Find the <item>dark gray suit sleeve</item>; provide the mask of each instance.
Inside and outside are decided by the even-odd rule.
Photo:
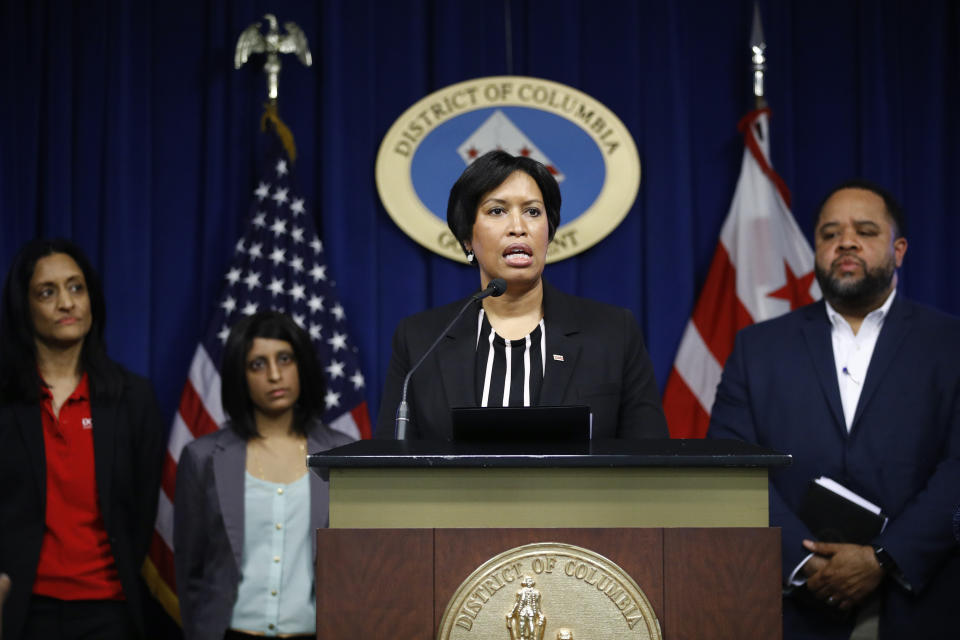
[[[188,446],[182,450],[177,469],[176,493],[174,515],[174,558],[177,592],[185,638],[191,638],[191,632],[196,626],[196,608],[198,597],[202,597],[204,559],[207,554],[206,545],[208,535],[203,529],[204,520],[203,515],[210,506],[204,504],[205,489],[202,485],[200,463],[195,457]]]

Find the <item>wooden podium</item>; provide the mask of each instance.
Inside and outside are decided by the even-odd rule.
[[[791,457],[740,442],[695,440],[610,440],[530,451],[418,441],[362,441],[310,456],[309,466],[330,479],[330,528],[318,531],[317,582],[318,638],[434,638],[447,603],[462,581],[489,558],[509,549],[533,542],[560,542],[587,548],[615,562],[637,582],[656,613],[664,638],[781,638],[780,534],[768,527],[767,470],[788,464]]]

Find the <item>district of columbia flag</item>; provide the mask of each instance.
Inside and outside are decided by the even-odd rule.
[[[236,241],[233,257],[225,275],[221,296],[211,303],[212,319],[194,355],[170,433],[163,470],[159,504],[153,540],[142,572],[153,593],[173,619],[180,621],[173,562],[173,514],[177,462],[184,445],[223,426],[225,417],[221,404],[219,366],[222,350],[231,326],[239,319],[262,310],[277,310],[289,314],[311,337],[326,378],[325,409],[322,419],[331,427],[359,439],[371,436],[371,425],[363,393],[365,381],[360,369],[357,350],[347,332],[347,319],[326,262],[323,243],[319,239],[311,212],[297,189],[293,164],[275,130],[287,131],[270,110],[264,119],[269,122],[262,175],[253,193],[243,237]]]
[[[774,317],[814,301],[820,297],[819,287],[815,280],[813,251],[790,212],[790,193],[770,164],[769,108],[751,111],[738,124],[745,143],[741,169],[729,213],[723,225],[715,253],[702,291],[685,329],[663,396],[663,404],[672,438],[702,438],[706,434],[711,409],[724,364],[732,350],[736,332],[747,325]]]

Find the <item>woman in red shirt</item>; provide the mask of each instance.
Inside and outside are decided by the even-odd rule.
[[[163,430],[150,384],[109,359],[104,343],[105,303],[99,280],[80,248],[65,240],[33,240],[20,250],[7,274],[0,325],[0,487],[0,569],[10,575],[13,586],[3,614],[3,638],[128,638],[143,634],[140,570],[149,543],[157,504]]]

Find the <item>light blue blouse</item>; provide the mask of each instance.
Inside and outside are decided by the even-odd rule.
[[[310,536],[310,489],[308,473],[290,484],[271,483],[257,478],[247,472],[245,476],[244,539],[242,554],[242,575],[230,624],[233,629],[259,632],[267,635],[315,633],[314,561]]]

